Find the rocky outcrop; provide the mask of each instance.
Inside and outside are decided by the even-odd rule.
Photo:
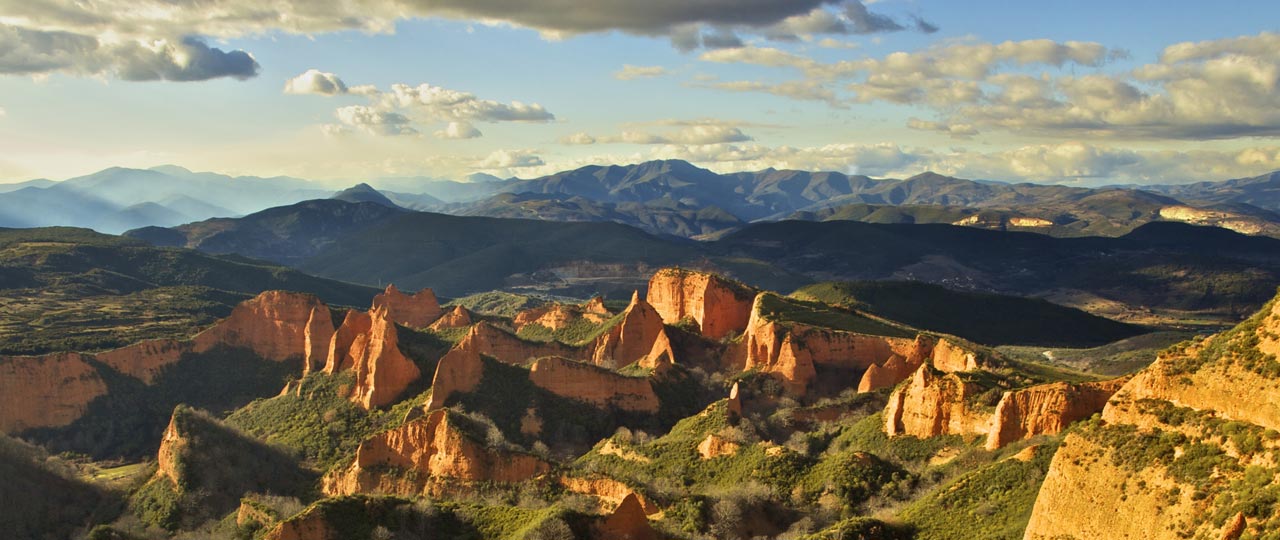
[[[1280,471],[1280,444],[1261,435],[1280,428],[1280,365],[1275,356],[1280,349],[1280,305],[1279,298],[1236,328],[1195,343],[1178,345],[1159,355],[1155,362],[1126,382],[1107,402],[1100,419],[1068,434],[1052,462],[1036,501],[1025,535],[1028,540],[1063,538],[1151,539],[1260,537],[1280,528],[1280,517],[1273,511],[1274,501],[1265,491],[1246,487],[1253,482],[1269,483]],[[1248,517],[1243,522],[1226,516]]]
[[[714,341],[744,330],[751,316],[754,291],[742,285],[713,274],[675,268],[666,268],[656,272],[650,279],[646,298],[667,324],[675,324],[686,319],[696,322],[702,335]]]
[[[986,434],[990,424],[990,415],[979,412],[971,402],[980,390],[977,386],[964,380],[954,373],[942,373],[925,364],[915,371],[907,384],[898,388],[891,394],[884,416],[885,425],[884,432],[890,436],[907,435],[923,438],[952,434]]]
[[[436,371],[433,377],[430,397],[425,406],[426,411],[432,411],[444,407],[451,396],[470,392],[476,388],[483,378],[484,368],[483,360],[478,353],[463,349],[453,348],[438,362]]]
[[[629,497],[634,496],[640,504],[645,515],[650,516],[660,513],[661,509],[656,505],[627,485],[620,481],[602,476],[578,477],[562,476],[559,480],[561,486],[571,492],[592,496],[601,501],[601,511],[608,513],[613,512]]]
[[[1125,378],[1101,382],[1077,384],[1061,382],[1040,385],[1005,393],[996,407],[986,445],[987,449],[994,450],[1013,442],[1040,435],[1052,435],[1060,433],[1070,424],[1101,412],[1109,399],[1124,384]]]
[[[543,343],[527,341],[484,321],[474,324],[468,333],[454,348],[465,350],[491,357],[505,363],[514,364],[524,364],[535,359],[548,356],[558,356],[572,358],[582,358],[582,351],[557,342]]]
[[[659,408],[659,401],[648,378],[629,377],[598,367],[557,357],[547,357],[535,361],[530,372],[530,381],[537,386],[563,397],[592,404],[598,407],[611,408],[632,412],[656,413]]]
[[[352,369],[355,374],[355,383],[350,396],[351,400],[366,409],[388,405],[421,376],[421,372],[414,362],[403,355],[399,348],[396,326],[383,309],[377,309],[372,312],[369,332],[359,335],[347,353],[353,362]]]
[[[474,323],[470,312],[463,305],[458,305],[452,310],[429,325],[430,330],[441,330],[453,328],[461,328],[469,326]]]
[[[89,403],[107,392],[107,386],[95,368],[87,362],[85,356],[75,353],[59,353],[35,357],[14,357],[0,358],[0,431],[11,433],[39,427],[58,427],[67,425],[83,415]]]
[[[623,313],[621,322],[609,329],[590,345],[592,362],[599,366],[610,368],[620,368],[639,362],[643,367],[652,368],[661,363],[673,363],[674,354],[661,317],[653,307],[639,297],[638,293],[634,293],[630,303]]]
[[[328,474],[324,480],[324,492],[329,495],[344,495],[358,493],[384,493],[410,495],[427,493],[435,482],[518,482],[550,471],[550,464],[532,455],[486,447],[466,433],[451,412],[442,409],[431,412],[425,417],[411,421],[396,429],[381,433],[361,443],[352,464]]]
[[[730,368],[738,370],[754,369],[778,377],[791,393],[803,394],[816,375],[817,368],[824,366],[864,372],[857,386],[861,393],[892,387],[905,380],[923,364],[928,363],[935,369],[945,372],[969,371],[981,368],[977,353],[970,347],[948,338],[922,334],[912,338],[871,335],[819,327],[789,321],[783,322],[775,321],[765,314],[764,306],[772,293],[761,293],[756,299],[744,335],[742,347],[728,355],[734,361]]]
[[[614,512],[592,529],[592,540],[660,540],[658,536],[649,523],[643,508],[636,495],[632,494],[626,497]]]
[[[558,303],[554,303],[526,310],[515,315],[513,323],[517,331],[528,325],[535,324],[551,330],[560,330],[579,320],[585,320],[594,323],[601,323],[613,316],[605,307],[602,299],[598,296],[581,305],[573,305]]]
[[[177,362],[185,355],[203,353],[219,347],[246,348],[261,358],[276,361],[307,358],[309,349],[308,334],[325,332],[325,319],[313,315],[328,312],[328,308],[312,295],[269,290],[237,306],[230,315],[188,340],[151,340],[96,354],[57,353],[36,357],[0,357],[0,430],[9,432],[38,427],[57,427],[69,424],[82,415],[91,401],[107,391],[106,384],[89,361],[97,361],[123,374],[150,384],[164,368]]]
[[[408,295],[400,291],[392,284],[387,286],[384,292],[374,297],[371,307],[371,311],[385,309],[388,316],[393,322],[414,328],[423,328],[430,324],[440,317],[443,313],[436,297],[431,289],[423,289],[412,295]]]
[[[343,321],[333,334],[331,338],[323,371],[328,374],[335,374],[352,368],[355,361],[352,353],[354,345],[361,336],[368,334],[372,326],[372,318],[369,313],[353,310],[348,310]]]
[[[698,445],[697,450],[701,459],[706,460],[712,459],[723,456],[730,456],[736,454],[742,446],[737,443],[715,434],[709,434]]]
[[[331,312],[326,306],[316,306],[312,310],[304,331],[304,375],[323,368],[327,362],[330,345],[335,331]]]

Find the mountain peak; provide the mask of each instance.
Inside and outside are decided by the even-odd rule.
[[[340,200],[353,203],[370,202],[393,208],[399,207],[387,197],[367,183],[360,183],[335,194],[332,199]]]
[[[188,175],[195,174],[191,170],[177,165],[169,164],[150,167],[148,170],[170,175]]]

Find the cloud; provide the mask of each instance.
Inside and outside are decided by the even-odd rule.
[[[402,84],[392,85],[391,92],[376,94],[375,101],[386,107],[394,107],[407,110],[428,118],[450,121],[527,122],[549,122],[554,120],[555,116],[538,103],[527,104],[519,101],[503,103],[497,101],[481,99],[470,93],[448,89],[424,83],[417,86]]]
[[[534,167],[546,164],[542,158],[538,156],[535,150],[496,150],[478,164],[479,168],[491,170],[496,169],[510,169]]]
[[[840,106],[835,93],[821,82],[810,80],[787,81],[779,83],[772,83],[757,81],[740,80],[697,84],[696,86],[735,92],[761,92],[797,100],[822,101],[834,106]]]
[[[418,130],[412,127],[409,118],[396,112],[385,111],[362,105],[354,105],[336,109],[335,114],[340,123],[337,127],[326,127],[326,133],[339,133],[356,130],[373,135],[389,136],[412,135],[418,134]]]
[[[468,122],[461,122],[456,121],[448,123],[445,129],[433,133],[437,138],[446,139],[458,139],[456,140],[478,138],[483,135],[481,131]]]
[[[1264,33],[1257,35],[1202,42],[1177,44],[1166,48],[1156,63],[1144,64],[1126,73],[1096,74],[1040,79],[1010,77],[988,81],[997,89],[986,99],[955,110],[951,121],[1037,134],[1128,138],[1201,140],[1280,135],[1280,51],[1272,46],[1280,44],[1280,35]]]
[[[947,134],[954,138],[967,139],[976,135],[980,132],[971,125],[965,124],[950,124],[942,122],[927,121],[912,117],[908,120],[907,127],[911,129],[926,131],[933,131]]]
[[[283,91],[287,94],[315,94],[329,96],[348,93],[348,86],[334,73],[322,72],[316,69],[310,69],[305,72],[287,81]]]
[[[136,80],[194,81],[222,77],[247,78],[256,74],[259,66],[246,51],[224,51],[206,46],[203,38],[226,39],[275,33],[310,35],[348,30],[376,33],[393,33],[399,20],[439,18],[530,28],[550,39],[562,39],[576,35],[617,31],[633,35],[666,38],[679,50],[742,47],[745,35],[777,40],[792,40],[817,34],[870,33],[901,30],[907,27],[890,16],[872,12],[860,0],[697,0],[638,2],[631,0],[601,0],[575,3],[562,0],[371,0],[349,1],[277,0],[267,10],[256,0],[219,0],[215,2],[177,2],[170,0],[96,0],[92,2],[41,2],[9,0],[0,4],[0,73],[29,74],[60,72],[77,75],[114,76]],[[910,27],[927,32],[937,28],[915,16]]]
[[[579,132],[561,138],[559,141],[561,144],[572,145],[591,145],[597,142],[596,138],[584,132]]]
[[[614,73],[614,78],[621,80],[632,80],[642,78],[652,78],[667,75],[668,71],[663,66],[638,66],[625,63],[622,69]]]
[[[128,40],[106,43],[94,36],[56,30],[36,30],[0,23],[0,74],[30,75],[57,72],[86,76],[107,76],[134,81],[168,80],[173,81],[200,81],[223,77],[246,79],[257,75],[259,65],[249,53],[240,50],[228,51],[209,46],[200,38],[192,36],[146,40]]]

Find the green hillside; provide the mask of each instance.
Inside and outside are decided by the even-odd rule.
[[[869,282],[827,282],[804,287],[791,294],[796,298],[842,306],[920,328],[954,335],[987,345],[1034,345],[1068,347],[1091,347],[1134,336],[1143,332],[1142,328],[1114,321],[1038,299],[950,290],[941,286],[909,281],[873,281]]]

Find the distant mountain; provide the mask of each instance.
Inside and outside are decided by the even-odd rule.
[[[229,217],[327,195],[327,191],[307,181],[288,177],[263,178],[251,177],[233,177],[211,173],[197,173],[175,166],[163,166],[150,169],[109,168],[96,173],[59,182],[39,181],[26,182],[26,187],[6,192],[0,189],[0,226],[11,227],[74,226],[90,228],[104,232],[117,232],[150,225],[168,226],[215,217]]]
[[[1225,203],[1229,204],[1242,203],[1272,211],[1280,211],[1280,170],[1270,173],[1253,177],[1228,180],[1221,182],[1200,182],[1189,184],[1147,186],[1148,189],[1169,195],[1185,201],[1204,203]]]
[[[27,187],[44,188],[54,184],[54,180],[44,179],[35,179],[26,181],[13,183],[0,183],[0,193],[6,193],[19,190]]]
[[[580,223],[454,216],[392,209],[376,204],[322,200],[277,208],[236,219],[220,219],[168,229],[153,228],[133,231],[128,235],[166,245],[182,245],[216,253],[233,253],[283,263],[320,276],[374,286],[393,282],[409,288],[432,287],[450,297],[497,289],[583,296],[601,292],[620,297],[644,284],[636,281],[637,270],[676,263],[726,272],[752,285],[787,291],[815,281],[910,280],[939,284],[955,289],[1043,297],[1134,321],[1156,320],[1176,312],[1203,312],[1211,318],[1231,317],[1254,309],[1272,295],[1280,276],[1280,240],[1242,235],[1223,229],[1172,223],[1149,223],[1122,237],[1056,238],[1043,235],[938,225],[885,225],[843,221],[815,222],[791,221],[748,224],[718,240],[702,242],[653,235],[616,223]]]
[[[612,222],[633,226],[654,234],[695,238],[739,227],[745,223],[728,212],[714,206],[699,207],[667,199],[645,203],[637,202],[610,203],[594,201],[580,196],[551,195],[528,193],[503,193],[478,202],[457,208],[445,207],[444,211],[457,215],[533,219],[570,222],[579,221]]]
[[[386,196],[366,183],[361,183],[339,192],[331,197],[332,199],[355,203],[367,202],[374,203],[393,208],[400,208]]]
[[[471,181],[465,182],[424,177],[403,177],[369,180],[370,185],[385,192],[393,192],[407,194],[424,194],[446,203],[466,203],[484,199],[502,191],[507,187],[517,182],[516,180],[502,180],[490,175],[471,175]]]

